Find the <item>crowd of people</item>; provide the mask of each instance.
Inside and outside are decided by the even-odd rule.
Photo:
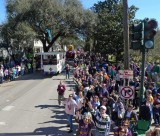
[[[13,61],[6,63],[0,63],[0,84],[1,84],[6,81],[11,81],[16,80],[14,79],[20,76],[23,76],[25,74],[32,73],[36,71],[36,64],[33,63],[29,61],[21,61],[20,63],[16,63]]]
[[[154,120],[155,127],[160,127],[160,90],[159,86],[160,76],[160,66],[155,63],[147,63],[145,70],[144,93],[144,98],[142,103],[139,108],[140,92],[140,78],[141,74],[139,65],[131,61],[130,70],[133,70],[134,75],[133,78],[128,81],[129,86],[134,87],[135,92],[134,99],[129,101],[129,103],[126,103],[126,100],[122,99],[119,94],[119,90],[120,86],[124,86],[124,79],[121,79],[118,71],[122,69],[122,65],[120,63],[116,64],[110,64],[100,53],[94,54],[84,54],[79,56],[74,60],[74,70],[73,74],[74,76],[74,80],[77,85],[75,89],[72,89],[72,95],[71,93],[65,103],[65,111],[67,115],[68,121],[68,127],[70,127],[69,133],[73,133],[73,117],[78,124],[77,136],[89,136],[93,135],[100,136],[109,136],[110,131],[114,132],[114,136],[126,136],[139,135],[135,130],[138,120],[143,120],[148,121],[148,130]],[[66,89],[64,84],[60,83],[60,84],[57,90],[59,95],[59,106],[63,98],[64,93]],[[66,74],[66,78],[69,79],[69,66],[67,63]],[[159,136],[154,131],[155,136]]]

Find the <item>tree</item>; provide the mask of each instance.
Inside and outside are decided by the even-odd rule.
[[[15,39],[19,42],[32,40],[35,39],[40,40],[43,44],[43,48],[45,52],[48,52],[58,38],[63,38],[70,37],[72,36],[77,38],[81,38],[80,35],[84,33],[86,27],[84,27],[87,19],[86,12],[92,16],[91,12],[87,12],[89,11],[83,9],[82,5],[79,0],[26,0],[7,0],[7,9],[8,23],[10,27],[13,31],[14,30],[11,37]]]
[[[152,62],[156,62],[160,63],[160,55],[159,57],[160,48],[159,43],[160,45],[160,30],[158,30],[156,35],[155,38],[154,42],[155,46],[154,44],[154,49],[149,50],[147,54],[147,57],[148,61]]]
[[[116,56],[116,60],[118,60],[122,59],[123,52],[124,48],[123,35],[123,20],[122,11],[123,7],[122,2],[121,0],[107,0],[103,2],[98,2],[98,4],[95,4],[93,8],[93,10],[98,16],[97,26],[95,28],[95,32],[94,37],[96,42],[95,43],[95,51],[100,52],[103,54],[112,54]],[[135,16],[135,13],[137,9],[135,6],[131,6],[129,9],[129,14],[130,22],[132,22]]]
[[[0,48],[2,48],[6,49],[8,53],[12,58],[14,61],[15,59],[15,55],[14,57],[13,50],[14,52],[17,48],[17,46],[13,47],[10,40],[8,39],[11,39],[11,35],[12,31],[13,30],[9,29],[9,24],[5,24],[7,25],[2,25],[1,28],[1,34],[2,42],[0,44]]]

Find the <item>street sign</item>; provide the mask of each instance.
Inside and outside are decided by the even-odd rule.
[[[133,71],[131,70],[120,70],[118,71],[119,75],[120,78],[129,79],[133,79]]]
[[[120,89],[119,93],[122,99],[133,99],[134,97],[134,87],[126,86],[124,87],[120,87]]]

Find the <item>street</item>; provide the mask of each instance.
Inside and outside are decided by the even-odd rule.
[[[61,75],[45,78],[39,73],[35,75],[31,74],[21,77],[12,82],[6,83],[0,85],[0,136],[25,136],[30,135],[35,136],[33,135],[56,136],[69,136],[74,134],[68,134],[67,132],[69,128],[66,127],[67,121],[64,112],[64,106],[59,107],[57,104],[57,87],[61,79],[65,79],[64,74],[59,74]],[[65,96],[66,98],[70,92],[68,91],[73,85],[73,82],[65,81],[67,88]],[[71,82],[72,84],[67,84]]]
[[[150,1],[144,3],[140,3],[135,1],[130,2],[126,0],[121,1],[109,0],[44,0],[0,0],[0,7],[1,11],[0,18],[0,136],[114,136],[133,136],[144,135],[149,136],[154,135],[160,136],[160,57],[159,53],[160,49],[160,37],[159,16],[158,11],[160,3],[158,0],[151,6]]]

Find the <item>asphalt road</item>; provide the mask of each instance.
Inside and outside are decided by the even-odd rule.
[[[68,134],[67,132],[69,128],[66,127],[67,122],[63,106],[59,107],[57,101],[57,92],[56,90],[60,80],[64,81],[67,87],[67,90],[65,96],[66,98],[70,94],[69,89],[74,86],[74,82],[70,80],[64,80],[65,78],[64,73],[53,77],[45,78],[39,73],[35,74],[26,75],[17,79],[14,81],[6,83],[0,85],[0,136],[33,136],[37,135],[50,136],[72,136],[75,134]]]

